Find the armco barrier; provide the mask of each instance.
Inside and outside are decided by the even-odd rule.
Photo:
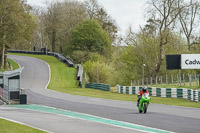
[[[28,51],[14,50],[8,50],[8,52],[12,53],[16,53],[29,54],[33,54],[46,55],[46,54],[52,56],[56,57],[58,59],[62,62],[66,64],[70,67],[74,67],[74,65],[72,61],[69,61],[71,60],[67,58],[63,55],[55,52],[47,52],[47,53],[43,51]]]
[[[200,100],[200,90],[196,90],[181,88],[160,88],[152,87],[148,87],[149,94],[153,96],[161,97],[174,98],[178,98],[191,100],[197,102],[199,102]],[[117,87],[118,93],[127,94],[138,94],[138,93],[142,88],[143,87],[137,86],[120,86],[118,85]]]
[[[89,88],[101,90],[106,91],[110,91],[110,85],[99,83],[87,83],[86,85],[85,83],[85,88]]]

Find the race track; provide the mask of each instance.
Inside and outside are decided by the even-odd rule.
[[[160,129],[168,131],[186,133],[196,133],[200,131],[200,109],[183,107],[173,106],[154,104],[150,104],[147,114],[139,114],[135,102],[129,102],[96,98],[87,97],[83,96],[76,96],[53,91],[45,89],[48,83],[49,79],[49,69],[48,65],[44,62],[40,60],[34,58],[21,56],[14,56],[9,55],[9,57],[19,63],[21,67],[24,67],[21,78],[22,80],[22,88],[26,89],[26,92],[28,96],[28,104],[38,104],[65,110],[75,112],[86,114],[102,118],[106,118],[110,120],[114,120],[117,122],[124,122],[146,126],[142,128],[152,127],[153,128]],[[126,133],[133,132],[140,132],[139,130],[122,127],[119,127],[115,125],[80,119],[68,117],[69,116],[62,117],[59,115],[49,113],[39,112],[31,110],[18,109],[5,106],[0,106],[0,117],[8,118],[22,122],[29,125],[49,131],[54,132],[85,132],[90,133],[97,132],[117,132]],[[16,115],[17,112],[20,115]],[[38,121],[41,120],[41,123]],[[19,118],[24,117],[21,119]]]

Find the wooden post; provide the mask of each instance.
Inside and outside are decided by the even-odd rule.
[[[189,74],[189,76],[190,88],[192,86],[191,81],[191,74]]]
[[[151,78],[151,86],[152,84],[152,76]]]
[[[148,85],[148,78],[146,78],[147,85],[146,83],[147,87]]]
[[[162,75],[161,77],[161,86],[162,84]]]
[[[185,77],[183,73],[183,83],[185,87]]]
[[[195,72],[195,74],[196,86],[198,86],[197,74]]]
[[[179,77],[177,73],[177,84],[179,87]]]
[[[156,77],[156,86],[157,84],[157,75]]]
[[[173,75],[171,75],[172,85],[173,83]]]

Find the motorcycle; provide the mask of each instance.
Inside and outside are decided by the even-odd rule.
[[[144,93],[141,98],[139,103],[138,110],[139,108],[139,113],[143,113],[142,112],[146,113],[147,111],[148,106],[150,102],[150,98],[149,94]]]

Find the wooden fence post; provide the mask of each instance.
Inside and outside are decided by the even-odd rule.
[[[179,74],[177,74],[177,84],[179,87]]]
[[[156,77],[156,86],[158,84],[157,75]]]
[[[198,82],[197,75],[195,72],[195,74],[196,86],[198,86]]]
[[[171,75],[172,85],[174,83],[173,80],[173,75]]]

